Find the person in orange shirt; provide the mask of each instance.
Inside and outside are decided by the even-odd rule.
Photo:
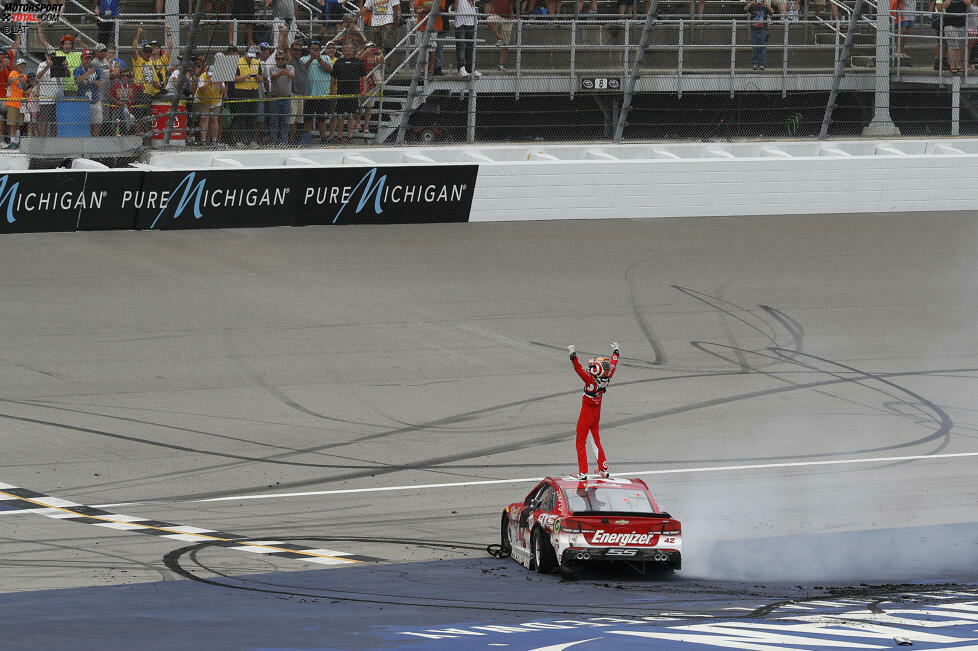
[[[444,15],[447,11],[447,0],[441,0],[439,14],[432,26],[432,35],[433,41],[429,43],[429,48],[428,61],[428,74],[442,75],[444,41],[441,35],[446,31]],[[417,17],[417,21],[419,25],[431,10],[434,0],[413,0],[413,8]],[[427,25],[421,25],[417,31],[421,34]]]
[[[27,84],[26,66],[27,61],[22,58],[16,60],[14,70],[9,73],[7,81],[8,89],[8,94],[6,99],[8,132],[11,140],[10,149],[17,149],[19,145],[21,128],[24,124],[24,117],[22,104]]]

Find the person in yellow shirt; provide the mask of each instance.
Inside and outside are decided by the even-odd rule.
[[[134,81],[142,86],[143,91],[135,102],[135,116],[141,120],[148,120],[151,113],[150,106],[154,98],[164,92],[168,76],[167,69],[170,63],[170,58],[168,52],[173,51],[173,44],[169,26],[165,27],[167,40],[167,51],[162,51],[156,41],[145,42],[140,48],[139,39],[143,32],[142,27],[138,28],[132,43],[132,67],[134,75]]]
[[[200,116],[200,128],[202,144],[209,144],[216,147],[220,140],[222,104],[227,92],[224,83],[219,81],[211,81],[209,70],[202,73],[197,81],[196,96],[198,104],[197,110]]]
[[[236,143],[240,146],[247,142],[257,146],[258,130],[258,119],[257,101],[259,96],[258,85],[261,81],[260,62],[256,57],[257,51],[253,48],[249,48],[244,56],[238,59],[238,74],[235,78],[234,90],[230,93],[231,105],[231,111],[234,117],[232,127]]]

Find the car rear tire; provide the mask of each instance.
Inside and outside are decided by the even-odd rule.
[[[538,573],[551,573],[557,566],[556,554],[548,538],[540,528],[535,528],[533,536],[533,545],[535,568]]]
[[[503,514],[501,521],[500,544],[503,549],[511,548],[508,529],[509,525],[508,514]]]

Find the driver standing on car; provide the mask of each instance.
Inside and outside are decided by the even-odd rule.
[[[585,384],[582,400],[582,405],[576,431],[576,443],[579,471],[574,477],[583,480],[587,478],[588,466],[586,443],[589,431],[593,443],[597,451],[597,463],[599,475],[609,477],[608,463],[599,436],[599,423],[602,398],[615,371],[619,358],[619,350],[617,342],[611,342],[612,354],[611,358],[602,357],[592,358],[585,369],[577,358],[574,345],[568,346],[571,361],[575,370]]]

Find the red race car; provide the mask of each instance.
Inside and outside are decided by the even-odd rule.
[[[660,509],[642,479],[591,478],[580,480],[570,477],[547,477],[532,490],[523,502],[510,504],[503,512],[501,523],[501,548],[528,568],[545,574],[556,569],[600,561],[628,562],[644,572],[649,564],[669,571],[681,569],[682,524]]]

